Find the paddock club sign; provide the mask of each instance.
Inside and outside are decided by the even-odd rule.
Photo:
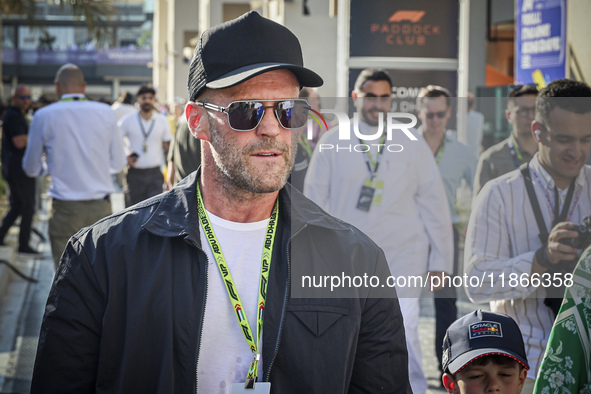
[[[458,0],[351,0],[350,45],[350,57],[369,56],[400,57],[457,58],[458,46],[458,30],[459,4]]]

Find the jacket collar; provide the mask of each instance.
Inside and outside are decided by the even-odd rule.
[[[200,233],[200,227],[197,212],[196,185],[199,178],[201,168],[186,177],[167,193],[163,194],[149,219],[144,223],[142,227],[153,234],[164,237],[177,237],[182,236],[201,248]],[[286,227],[291,229],[293,235],[308,225],[323,227],[331,229],[348,231],[351,227],[343,222],[329,215],[288,183],[279,191],[279,208],[281,219]]]

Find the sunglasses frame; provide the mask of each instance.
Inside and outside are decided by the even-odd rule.
[[[429,112],[425,114],[426,118],[430,119],[430,120],[435,118],[436,117],[440,119],[443,119],[446,115],[447,110],[443,111],[433,112]]]
[[[260,124],[265,114],[265,110],[268,108],[273,108],[275,116],[279,124],[283,129],[290,130],[298,129],[304,127],[305,123],[302,126],[290,128],[286,127],[282,124],[277,111],[280,103],[291,101],[292,102],[301,102],[305,103],[304,109],[305,108],[310,111],[311,107],[307,101],[303,99],[280,99],[276,100],[237,100],[230,103],[225,107],[220,106],[210,103],[200,102],[196,101],[195,104],[196,104],[210,110],[226,113],[228,126],[233,130],[238,132],[255,130]],[[240,103],[253,103],[251,102],[262,103],[263,105],[263,112],[257,123],[253,128],[247,129],[237,129],[232,126],[230,122],[230,113],[229,109],[233,104]],[[265,106],[264,102],[274,102],[277,104],[270,106]]]

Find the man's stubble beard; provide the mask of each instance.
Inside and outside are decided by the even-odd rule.
[[[386,112],[376,107],[371,107],[373,108],[367,109],[362,107],[360,111],[358,111],[360,114],[361,120],[362,120],[367,124],[372,127],[376,127],[379,126],[379,118],[381,118],[385,122],[381,124],[385,124],[387,110]],[[374,121],[368,114],[373,113],[378,114],[378,119]]]
[[[235,190],[237,188],[245,190],[251,193],[271,193],[280,190],[285,184],[291,172],[297,151],[297,139],[292,135],[291,152],[288,146],[272,138],[261,138],[250,144],[240,148],[231,143],[229,139],[221,133],[215,124],[209,119],[211,153],[221,177],[225,179],[226,188]],[[262,151],[276,151],[282,153],[284,170],[280,171],[271,166],[256,166],[248,161],[250,154]],[[255,131],[248,131],[242,133],[251,133]]]

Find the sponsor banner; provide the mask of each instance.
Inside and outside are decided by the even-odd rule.
[[[113,64],[136,65],[145,65],[152,60],[152,50],[114,49],[103,49],[87,51],[83,50],[63,50],[59,51],[45,50],[27,50],[3,49],[3,62],[7,64],[55,64],[74,63],[78,65]]]
[[[370,0],[351,0],[350,43],[350,57],[365,56],[400,57],[457,58],[458,50],[458,30],[459,4],[458,0]]]
[[[552,81],[566,76],[566,0],[518,0],[516,4],[515,69],[515,83],[535,83],[542,87]]]

